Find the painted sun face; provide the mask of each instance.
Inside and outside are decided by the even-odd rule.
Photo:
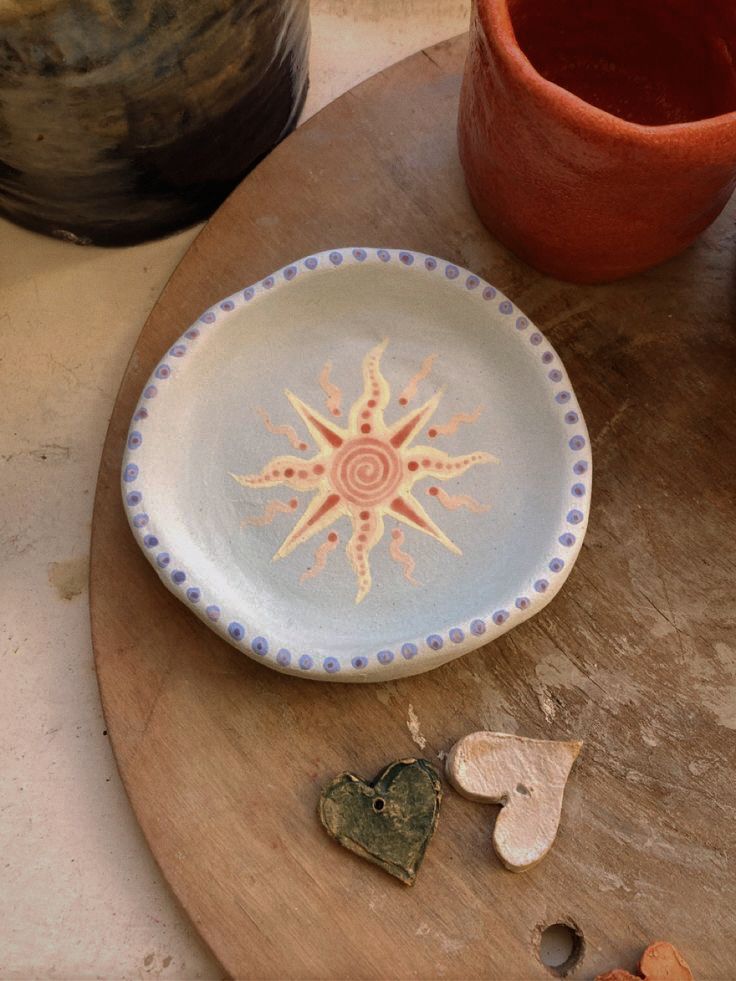
[[[370,553],[384,535],[386,518],[400,522],[391,532],[390,556],[403,567],[405,579],[414,584],[414,560],[404,551],[401,524],[431,537],[453,553],[462,553],[430,517],[415,496],[415,484],[428,479],[443,481],[457,477],[475,465],[498,461],[485,451],[454,458],[437,448],[412,443],[433,416],[444,392],[438,391],[419,408],[408,411],[391,425],[383,417],[391,396],[389,385],[380,370],[380,361],[388,341],[384,341],[369,352],[363,362],[363,392],[350,408],[346,427],[333,421],[341,414],[341,391],[329,381],[329,362],[320,379],[332,418],[328,419],[287,390],[285,394],[318,448],[310,460],[290,455],[275,457],[256,475],[231,475],[246,488],[287,487],[296,492],[312,492],[311,500],[273,557],[279,560],[347,516],[353,529],[345,550],[357,580],[356,604],[361,602],[371,590]],[[486,509],[466,495],[450,496],[433,484],[426,492],[449,510],[464,507],[476,512]],[[302,580],[314,577],[324,567],[328,553],[337,547],[339,535],[334,529],[317,549],[313,566],[302,576]],[[298,500],[294,497],[288,502],[270,501],[263,516],[245,522],[262,525],[272,522],[277,513],[297,510]],[[428,429],[429,438],[454,432],[460,422],[475,422],[480,412],[459,414],[445,426]],[[273,426],[265,412],[260,412],[269,431],[285,435],[298,450],[308,449],[291,426]],[[434,356],[430,356],[421,370],[399,396],[398,402],[405,407],[414,395],[418,381],[429,373]]]

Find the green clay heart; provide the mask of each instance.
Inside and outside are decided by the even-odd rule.
[[[413,885],[430,839],[436,827],[442,793],[438,773],[427,760],[408,759],[391,763],[370,785],[351,773],[340,774],[323,789],[319,805],[320,818],[327,832],[345,847],[382,868],[408,885]]]

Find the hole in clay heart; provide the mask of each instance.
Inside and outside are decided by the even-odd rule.
[[[380,812],[384,809],[385,805],[384,799],[379,797],[375,799],[373,803],[373,807],[374,811],[381,813]]]
[[[547,967],[552,974],[558,977],[565,977],[581,962],[584,951],[584,943],[583,936],[579,929],[570,923],[559,922],[550,925],[543,929],[539,938],[539,955],[543,965]]]

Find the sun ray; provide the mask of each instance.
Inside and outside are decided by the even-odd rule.
[[[461,424],[471,424],[477,422],[483,410],[483,406],[479,404],[473,412],[459,412],[453,415],[447,423],[438,425],[436,424],[428,430],[428,435],[431,439],[441,435],[451,435],[455,433]]]
[[[244,486],[254,488],[262,488],[280,485],[288,486],[296,490],[303,491],[317,488],[322,480],[325,472],[325,464],[320,456],[307,460],[288,455],[272,459],[263,469],[260,474],[247,475],[229,474],[233,479]]]
[[[407,446],[433,415],[444,393],[444,389],[440,389],[419,408],[406,414],[391,427],[388,433],[389,442],[395,448]]]
[[[444,532],[435,524],[418,501],[412,496],[410,492],[406,492],[403,496],[398,496],[391,501],[387,509],[389,513],[409,526],[434,538],[455,554],[462,555],[462,550],[446,536]]]
[[[294,498],[288,502],[284,502],[276,499],[269,502],[261,515],[244,518],[241,522],[241,527],[248,525],[262,527],[271,524],[277,515],[281,513],[288,513],[296,509],[298,505],[298,500]]]
[[[288,390],[285,391],[286,396],[323,452],[330,452],[344,443],[350,434],[340,427],[332,421],[329,421],[317,411],[304,403],[300,398]]]
[[[412,476],[412,483],[422,478],[430,476],[436,479],[445,480],[460,476],[473,467],[477,465],[500,462],[497,458],[488,453],[480,451],[462,456],[454,457],[441,450],[431,447],[418,445],[411,448],[407,455],[407,467]]]
[[[431,354],[425,358],[421,365],[419,370],[413,375],[398,397],[398,403],[405,407],[414,397],[417,391],[419,383],[428,376],[437,357],[437,354]]]
[[[290,533],[275,554],[274,559],[284,558],[298,546],[304,543],[321,531],[327,528],[346,512],[346,508],[339,494],[333,492],[319,493],[314,496]]]
[[[436,497],[439,502],[447,509],[452,511],[464,508],[474,513],[483,513],[490,510],[490,506],[481,504],[468,494],[450,495],[441,488],[434,486],[430,486],[426,492],[429,496]]]
[[[314,559],[311,567],[304,572],[300,578],[300,582],[302,583],[316,577],[325,568],[328,555],[335,550],[339,542],[339,536],[335,531],[331,531],[324,542],[317,547],[314,554]]]
[[[288,439],[294,449],[298,449],[303,451],[308,449],[308,444],[300,439],[293,426],[289,425],[275,425],[271,420],[269,415],[265,409],[259,407],[257,411],[261,418],[266,429],[270,432],[276,435],[283,435]]]
[[[372,348],[364,358],[362,367],[363,381],[363,392],[351,407],[349,418],[349,429],[351,433],[365,433],[382,434],[384,430],[383,412],[390,398],[390,389],[380,369],[380,361],[387,344],[386,338],[381,343]]]
[[[372,583],[369,555],[374,546],[379,542],[383,535],[384,527],[382,512],[375,510],[352,508],[351,513],[353,525],[353,533],[346,547],[346,553],[352,565],[358,584],[358,588],[355,599],[356,605],[361,603],[370,590]]]
[[[319,377],[319,383],[326,397],[326,405],[332,416],[341,416],[342,390],[330,380],[330,373],[332,369],[332,361],[327,361],[323,367]]]
[[[389,554],[393,560],[403,567],[404,574],[404,578],[414,586],[420,585],[413,575],[416,563],[413,557],[402,549],[404,538],[404,534],[401,528],[394,528],[391,535],[391,542],[389,548]]]

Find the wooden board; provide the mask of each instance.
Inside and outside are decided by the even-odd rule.
[[[104,709],[123,780],[149,844],[173,890],[229,974],[249,978],[545,978],[536,945],[540,926],[571,918],[585,935],[586,951],[576,977],[633,962],[647,942],[663,937],[678,943],[699,979],[730,976],[736,963],[736,877],[734,870],[736,794],[732,768],[736,724],[734,315],[734,204],[693,249],[653,272],[610,286],[581,288],[542,277],[503,250],[481,227],[468,201],[455,150],[455,115],[466,39],[459,38],[419,54],[362,84],[298,130],[249,176],[204,229],[172,277],[144,327],[124,379],[107,436],[95,505],[92,554],[92,630]],[[595,457],[594,504],[586,545],[565,589],[542,614],[488,647],[423,676],[380,685],[345,686],[285,678],[252,662],[219,640],[160,585],[129,533],[120,502],[118,476],[124,438],[137,395],[162,350],[211,302],[309,252],[350,243],[413,248],[454,260],[496,283],[545,330],[565,360],[591,429]],[[389,760],[422,753],[436,764],[457,738],[480,727],[555,739],[582,738],[586,743],[569,781],[558,842],[539,867],[521,876],[504,870],[490,847],[494,808],[471,803],[446,788],[439,826],[414,889],[408,889],[328,839],[315,816],[320,786],[344,768],[372,778]],[[420,751],[407,724],[415,718],[426,746]]]

